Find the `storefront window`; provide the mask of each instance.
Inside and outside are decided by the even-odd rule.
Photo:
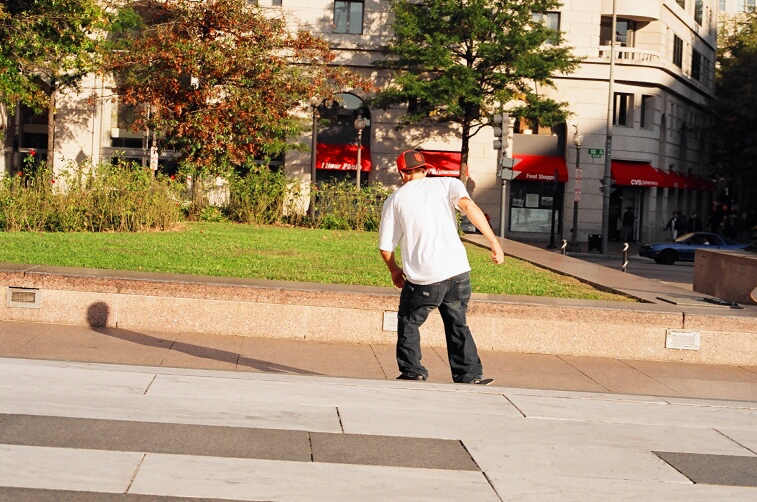
[[[510,198],[510,232],[549,233],[551,228],[552,205],[555,205],[555,229],[560,221],[560,197],[562,184],[519,181],[513,181],[511,185]]]

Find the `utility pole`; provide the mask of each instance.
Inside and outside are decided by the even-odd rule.
[[[611,182],[612,136],[614,101],[614,77],[615,55],[616,31],[617,27],[616,6],[616,0],[612,1],[612,24],[610,46],[610,60],[606,134],[605,158],[604,173],[602,184],[602,190],[603,194],[602,201],[602,210],[601,249],[602,253],[606,253],[608,245],[610,196]]]
[[[579,203],[581,198],[583,173],[580,164],[580,158],[581,148],[583,144],[583,136],[579,130],[578,124],[574,124],[575,129],[574,138],[574,144],[576,148],[576,160],[574,181],[575,185],[574,190],[572,227],[571,236],[571,250],[577,250],[578,221],[578,215]]]

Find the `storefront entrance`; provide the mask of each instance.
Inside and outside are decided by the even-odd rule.
[[[335,100],[322,104],[318,109],[319,120],[318,127],[318,139],[316,165],[318,171],[317,180],[324,182],[355,181],[357,167],[358,147],[360,151],[360,164],[362,183],[368,182],[372,164],[370,147],[371,139],[370,110],[362,99],[351,93],[342,93],[337,95]],[[360,135],[355,127],[355,120],[359,117],[366,119],[364,128]],[[361,144],[357,146],[359,136]]]
[[[659,171],[646,162],[617,160],[612,159],[612,172],[613,184],[610,199],[608,231],[608,240],[635,242],[641,240],[641,234],[640,230],[643,226],[644,210],[643,206],[645,191],[652,187],[659,187],[664,181],[664,175]]]
[[[608,238],[613,241],[623,241],[636,242],[640,240],[640,230],[643,225],[643,219],[644,213],[643,208],[644,194],[644,188],[613,185],[610,198]],[[632,221],[630,215],[634,216]]]

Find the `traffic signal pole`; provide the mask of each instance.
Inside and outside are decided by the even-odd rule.
[[[601,240],[601,253],[607,253],[609,228],[609,215],[611,180],[612,142],[613,112],[614,106],[614,82],[615,48],[617,23],[616,10],[616,0],[612,1],[612,24],[610,44],[610,61],[608,95],[607,115],[605,156],[604,173],[602,185],[602,217]]]
[[[497,175],[500,179],[501,183],[500,211],[499,226],[499,236],[504,238],[506,233],[507,221],[508,181],[512,179],[512,170],[513,164],[511,156],[512,152],[512,147],[510,139],[510,120],[508,115],[504,113],[499,113],[492,116],[493,132],[494,137],[493,144],[493,148],[497,151],[496,164]]]

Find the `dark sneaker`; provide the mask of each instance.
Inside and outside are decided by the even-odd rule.
[[[396,379],[399,380],[407,380],[420,381],[424,381],[428,378],[427,377],[423,375],[414,375],[404,374],[404,373],[399,375]]]
[[[488,385],[494,382],[494,378],[476,378],[469,381],[463,383],[469,384],[484,385]]]

